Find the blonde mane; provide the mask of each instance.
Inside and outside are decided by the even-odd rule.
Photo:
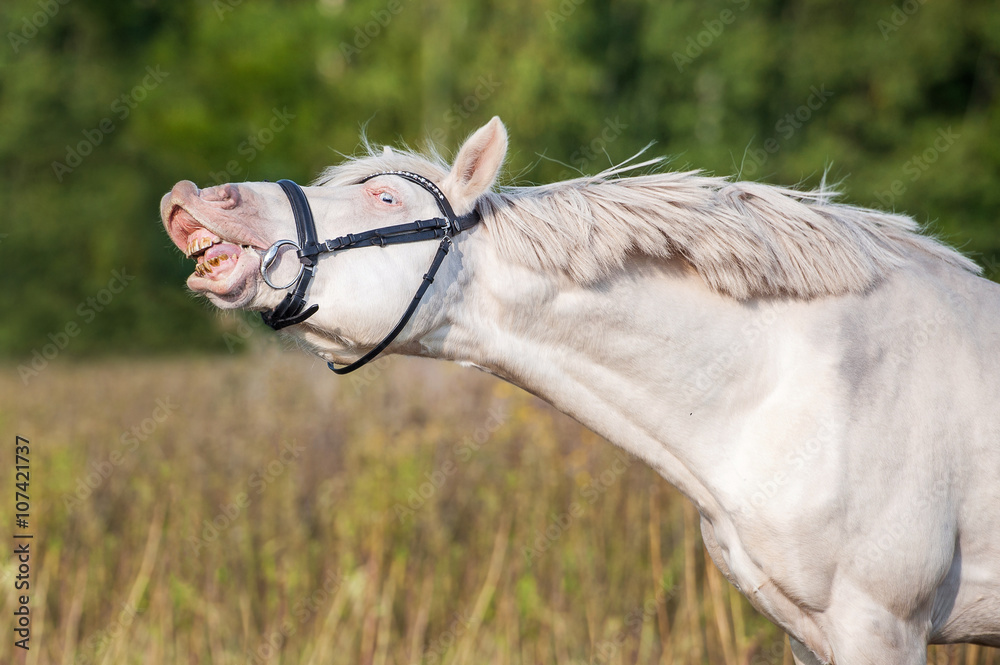
[[[562,273],[581,284],[594,283],[620,270],[629,256],[680,257],[689,263],[713,289],[738,299],[780,295],[805,298],[865,292],[916,252],[933,257],[959,269],[979,274],[980,268],[957,251],[920,232],[918,225],[908,216],[834,203],[837,193],[828,190],[802,191],[751,182],[737,182],[692,171],[655,173],[623,177],[622,173],[653,163],[624,165],[598,174],[541,186],[501,188],[483,195],[476,203],[497,251],[507,259],[537,270]],[[366,144],[367,154],[326,170],[315,184],[333,186],[351,184],[372,173],[390,170],[411,170],[441,184],[450,169],[438,155],[425,156],[408,150],[378,150]]]

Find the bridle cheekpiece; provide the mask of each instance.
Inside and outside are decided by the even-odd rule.
[[[293,212],[298,241],[284,239],[276,241],[263,254],[260,269],[261,275],[267,285],[275,289],[289,289],[284,299],[272,310],[260,314],[267,325],[276,330],[303,322],[318,311],[318,305],[306,306],[306,293],[315,273],[320,255],[364,247],[384,247],[389,245],[441,239],[436,255],[408,307],[393,330],[375,347],[353,363],[338,369],[332,361],[327,364],[336,374],[346,374],[368,363],[383,351],[401,332],[412,316],[450,249],[453,237],[479,223],[480,217],[476,210],[462,216],[457,216],[447,198],[438,186],[423,176],[407,171],[384,171],[367,176],[356,183],[361,184],[378,176],[391,175],[401,177],[418,185],[433,195],[443,218],[435,218],[375,229],[318,242],[313,215],[307,198],[301,187],[291,180],[284,179],[277,182],[287,196]],[[300,265],[297,276],[286,284],[274,284],[269,274],[281,246],[295,246]]]

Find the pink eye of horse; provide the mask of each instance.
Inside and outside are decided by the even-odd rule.
[[[383,191],[378,193],[377,195],[380,201],[387,204],[392,205],[396,204],[396,200],[393,194],[387,191]]]

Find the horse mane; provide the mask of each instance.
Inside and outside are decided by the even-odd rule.
[[[623,177],[628,172],[660,161],[653,160],[639,164],[624,164],[594,175],[538,186],[500,188],[482,195],[476,204],[495,247],[504,258],[536,270],[561,273],[580,284],[593,284],[621,270],[629,256],[678,257],[689,263],[712,289],[741,300],[772,295],[807,298],[865,292],[918,253],[976,275],[982,270],[964,255],[922,232],[912,217],[833,202],[839,193],[823,188],[807,191],[704,175],[701,171],[657,172]],[[378,171],[409,170],[441,183],[450,169],[438,154],[427,156],[408,150],[379,150],[365,142],[366,154],[325,170],[315,185],[347,185]]]

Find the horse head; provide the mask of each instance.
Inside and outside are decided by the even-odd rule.
[[[200,189],[191,181],[178,182],[161,201],[161,219],[171,239],[196,265],[186,284],[222,309],[240,308],[271,313],[264,318],[276,328],[287,326],[318,354],[329,361],[348,362],[378,345],[400,320],[439,246],[433,242],[414,242],[456,235],[463,227],[449,228],[442,214],[446,209],[456,217],[468,218],[480,196],[493,186],[507,150],[507,133],[499,118],[494,118],[465,141],[452,165],[388,147],[327,170],[313,185],[302,188],[287,185],[304,193],[321,253],[302,261],[301,220],[298,229],[288,195],[278,183],[258,182],[231,183]],[[316,311],[275,326],[271,320],[289,297],[287,287],[299,284],[305,263],[314,263],[301,299]],[[386,240],[381,234],[371,239],[363,234],[376,230],[406,228],[418,220],[443,222],[439,230],[416,229],[405,239]],[[399,342],[415,339],[433,327],[437,308],[430,304],[412,323],[413,333]],[[442,300],[447,284],[427,295],[426,304]],[[363,238],[365,251],[345,251],[362,247],[356,239]]]

